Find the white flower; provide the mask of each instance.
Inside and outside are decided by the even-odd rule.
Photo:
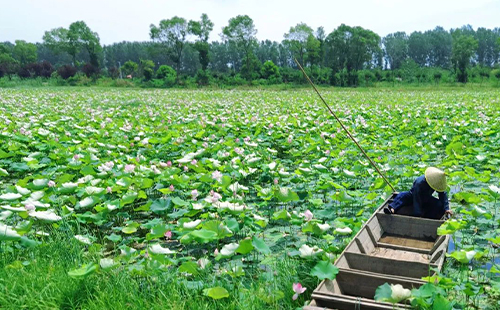
[[[330,227],[331,226],[327,223],[323,224],[317,224],[317,225],[320,229],[323,232],[327,231]]]
[[[402,285],[398,284],[394,285],[391,284],[391,288],[392,292],[391,297],[394,301],[398,302],[406,299],[410,297],[411,295],[411,291],[408,289],[403,288]]]
[[[318,248],[317,246],[311,247],[305,244],[304,244],[299,248],[300,256],[304,258],[307,257],[311,257],[323,252],[323,250]]]
[[[306,210],[303,215],[305,217],[306,221],[308,221],[312,220],[313,216],[313,214],[310,210]]]
[[[348,227],[343,227],[345,228],[336,228],[335,231],[336,232],[339,234],[344,235],[350,235],[352,233],[352,229]]]
[[[170,249],[161,247],[161,245],[159,244],[153,244],[149,249],[149,251],[155,254],[173,254],[177,252],[171,250]]]
[[[231,244],[224,245],[220,252],[221,255],[226,256],[231,256],[236,250],[239,246],[239,244],[237,243],[229,243]]]
[[[477,252],[473,250],[469,251],[465,253],[467,259],[470,261],[473,259]]]
[[[221,182],[222,177],[223,177],[222,173],[218,171],[214,171],[212,174],[212,179],[214,179],[218,181],[219,182]]]
[[[197,227],[201,222],[202,221],[198,219],[198,220],[193,221],[189,222],[185,222],[183,225],[184,228],[188,229],[192,229]]]

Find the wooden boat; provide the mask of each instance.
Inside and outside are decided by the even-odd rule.
[[[313,291],[311,304],[303,308],[308,310],[323,309],[353,309],[394,309],[393,304],[374,301],[374,297],[377,287],[385,283],[394,284],[399,284],[408,289],[417,288],[426,283],[420,278],[433,275],[435,270],[441,270],[444,260],[449,241],[449,236],[437,236],[437,229],[445,220],[435,220],[408,216],[410,207],[392,215],[384,214],[383,209],[395,198],[395,192],[373,214],[360,230],[338,258],[334,264],[340,269],[335,281],[325,280]],[[398,304],[399,309],[410,309],[410,305]]]

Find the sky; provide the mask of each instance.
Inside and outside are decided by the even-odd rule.
[[[215,25],[210,37],[211,41],[220,40],[220,34],[230,18],[239,15],[249,15],[254,21],[258,40],[282,41],[284,33],[297,24],[303,22],[315,29],[323,25],[326,35],[343,23],[352,26],[360,26],[373,31],[382,36],[398,31],[405,31],[409,34],[414,31],[424,31],[440,26],[448,30],[470,24],[476,29],[480,27],[491,28],[500,27],[500,0],[341,0],[309,0],[305,1],[291,0],[254,0],[250,1],[234,0],[107,0],[0,0],[0,42],[7,41],[24,40],[30,42],[41,42],[45,31],[59,27],[68,27],[73,21],[84,20],[91,29],[99,34],[102,44],[106,45],[123,41],[149,41],[149,26],[174,16],[183,17],[188,20],[199,20],[202,13],[206,13]]]

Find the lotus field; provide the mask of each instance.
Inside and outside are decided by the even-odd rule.
[[[0,309],[294,309],[304,306],[321,279],[333,279],[338,271],[333,262],[373,211],[392,192],[311,91],[156,91],[87,88],[83,89],[0,89]],[[409,190],[413,181],[431,164],[447,171],[450,205],[456,215],[439,229],[439,234],[452,234],[453,240],[443,272],[431,278],[425,290],[413,290],[410,302],[424,309],[477,309],[498,309],[500,292],[498,245],[500,190],[500,90],[391,91],[375,90],[322,91],[326,100],[398,191]]]

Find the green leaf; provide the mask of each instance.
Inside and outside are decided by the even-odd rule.
[[[127,192],[122,198],[120,201],[120,205],[123,206],[130,204],[134,202],[138,195],[137,192]]]
[[[83,279],[92,274],[96,272],[98,268],[98,265],[94,263],[90,263],[90,264],[83,265],[81,268],[75,269],[68,272],[68,275],[73,278],[78,279]]]
[[[111,235],[104,237],[107,239],[113,242],[114,243],[116,243],[122,240],[122,237],[119,235],[117,235],[113,233]]]
[[[212,298],[217,300],[218,299],[226,298],[229,297],[229,293],[228,292],[225,288],[221,287],[214,287],[212,288],[204,289],[203,292],[204,295]]]
[[[197,263],[191,261],[187,261],[182,264],[181,265],[178,270],[180,271],[178,272],[184,272],[188,273],[192,275],[196,275],[199,274],[198,266]]]
[[[180,206],[188,206],[189,204],[189,203],[185,201],[178,197],[174,197],[173,199],[172,197],[172,201],[175,205]]]
[[[194,238],[197,242],[202,243],[206,243],[217,240],[218,238],[217,233],[213,231],[204,229],[199,229],[201,230],[197,230],[190,232],[190,236]]]
[[[243,254],[247,254],[253,250],[254,248],[254,246],[252,244],[252,239],[248,238],[240,241],[239,246],[236,250],[237,253]]]
[[[446,298],[441,295],[437,295],[434,299],[432,310],[451,310],[452,308],[452,303],[446,299]]]
[[[321,280],[327,279],[334,280],[339,271],[339,269],[331,263],[328,261],[321,261],[312,269],[310,274],[317,277]]]
[[[267,245],[263,240],[255,236],[254,236],[252,240],[252,244],[258,252],[259,252],[263,254],[270,254],[271,252],[270,248]]]
[[[159,200],[154,200],[150,207],[150,211],[158,214],[163,213],[171,208],[171,200],[169,199],[157,199]]]
[[[391,287],[388,283],[384,283],[384,284],[376,288],[374,299],[377,301],[385,302],[386,301],[392,301],[392,291]]]

